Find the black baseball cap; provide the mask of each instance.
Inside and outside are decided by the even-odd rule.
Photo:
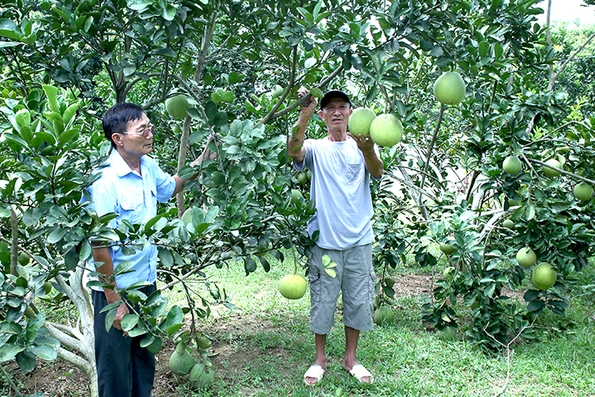
[[[339,90],[332,90],[325,93],[320,102],[320,108],[322,109],[326,107],[333,98],[339,98],[347,102],[351,105],[351,102],[347,94]]]

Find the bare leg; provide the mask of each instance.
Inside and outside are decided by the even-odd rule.
[[[356,357],[356,353],[359,337],[360,331],[350,327],[345,326],[345,336],[346,340],[345,355],[343,363],[343,367],[349,372],[357,362]]]
[[[360,332],[359,330],[346,326],[345,327],[345,336],[346,340],[345,355],[343,363],[344,370],[351,371],[353,367],[357,364],[356,353]],[[373,381],[373,377],[364,377],[360,380],[365,383],[370,383]]]
[[[327,334],[315,334],[315,339],[316,355],[315,360],[313,364],[319,365],[326,370],[327,365],[326,361],[326,357],[325,348]],[[305,378],[306,383],[312,384],[316,383],[317,379],[308,377]]]

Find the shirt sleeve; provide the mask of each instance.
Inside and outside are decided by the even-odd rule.
[[[175,190],[176,184],[175,179],[170,175],[163,171],[160,167],[156,165],[154,171],[156,186],[156,197],[158,201],[163,203],[168,201],[172,197]]]
[[[108,178],[100,178],[89,188],[90,196],[90,206],[97,214],[100,217],[108,213],[117,212],[118,200],[114,185],[110,183]],[[112,219],[109,223],[110,227],[116,227],[116,219]]]

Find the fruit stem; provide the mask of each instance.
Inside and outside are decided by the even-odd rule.
[[[294,245],[292,245],[292,250],[291,250],[294,262],[294,274],[297,274],[297,264],[296,249]]]

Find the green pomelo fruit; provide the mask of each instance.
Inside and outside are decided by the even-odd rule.
[[[375,117],[370,126],[370,137],[378,145],[386,147],[392,147],[402,140],[403,128],[401,123],[397,118],[397,117],[391,114],[382,114]]]
[[[44,281],[43,287],[45,294],[49,294],[53,288],[51,282],[47,281],[45,283]]]
[[[172,372],[177,375],[186,375],[190,372],[194,365],[194,359],[190,353],[187,350],[184,342],[180,341],[176,346],[176,348],[171,355],[169,361],[169,367]]]
[[[556,283],[557,277],[557,273],[552,267],[550,263],[542,262],[533,270],[531,278],[531,282],[537,289],[542,290],[546,290],[552,287]]]
[[[284,90],[280,85],[275,85],[275,86],[271,93],[271,97],[274,99],[279,97],[283,94]]]
[[[447,326],[441,329],[441,335],[443,339],[447,340],[451,340],[455,339],[456,335],[456,329],[455,327]]]
[[[456,72],[444,72],[435,82],[433,88],[433,92],[437,100],[444,105],[457,105],[462,101],[466,94],[466,86],[460,74]]]
[[[451,244],[445,243],[441,243],[440,245],[440,249],[444,254],[449,255],[455,252],[456,250],[456,248]]]
[[[520,266],[528,268],[533,266],[536,262],[537,258],[535,252],[529,247],[524,247],[519,250],[516,255],[516,259]]]
[[[584,182],[581,182],[575,186],[573,190],[573,193],[574,197],[582,201],[586,201],[590,200],[593,195],[593,191],[591,187],[588,183]]]
[[[305,185],[308,181],[308,178],[306,173],[304,172],[299,172],[297,176],[298,182],[303,185],[304,183]]]
[[[361,134],[366,137],[368,137],[370,132],[370,126],[376,117],[376,115],[372,109],[363,107],[352,110],[353,112],[349,118],[348,122],[348,126],[351,133],[357,136],[357,135]]]
[[[386,325],[394,323],[394,314],[391,308],[387,306],[380,306],[374,311],[373,316],[373,320],[375,324],[380,325]]]
[[[503,222],[503,226],[509,229],[514,229],[515,225],[515,224],[512,220],[508,219],[507,219]]]
[[[292,194],[291,201],[292,204],[296,205],[303,200],[303,196],[301,192],[300,191],[296,189],[292,189],[291,194]]]
[[[22,252],[18,254],[18,261],[21,266],[25,266],[29,264],[31,259],[30,258],[28,254],[24,252]]]
[[[215,377],[214,372],[210,366],[199,362],[194,365],[190,371],[189,379],[193,387],[197,389],[202,389],[206,388],[210,386],[214,383]]]
[[[558,160],[554,159],[550,159],[545,162],[548,165],[542,167],[544,174],[548,177],[555,177],[560,175],[560,172],[556,169],[561,169],[562,165],[561,164]]]
[[[187,116],[187,110],[191,107],[186,96],[182,94],[172,97],[167,99],[165,103],[166,110],[170,116],[176,119],[181,119]]]
[[[508,156],[503,162],[503,168],[505,172],[511,175],[515,175],[519,174],[522,170],[522,164],[518,157],[516,156]]]
[[[279,290],[282,295],[283,296],[288,299],[299,299],[303,297],[306,291],[307,283],[305,278],[300,275],[296,274],[288,274],[281,279],[279,283]]]

